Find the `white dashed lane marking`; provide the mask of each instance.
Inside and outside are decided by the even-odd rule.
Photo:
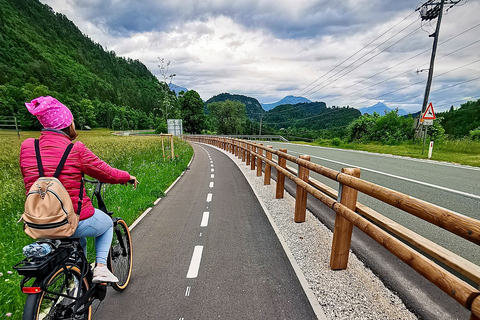
[[[194,250],[190,264],[187,274],[186,278],[196,278],[198,275],[201,260],[203,251],[203,246],[195,246]]]
[[[201,222],[201,227],[205,227],[208,226],[209,216],[209,212],[204,212],[203,215]]]

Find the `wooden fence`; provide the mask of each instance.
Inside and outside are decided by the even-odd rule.
[[[21,126],[18,122],[16,116],[0,116],[0,128],[3,129],[16,130],[18,136],[20,139],[19,129]]]
[[[391,252],[471,312],[471,320],[480,320],[480,291],[440,266],[419,252],[424,252],[461,274],[475,283],[480,284],[480,267],[389,219],[377,212],[357,202],[357,193],[361,192],[402,210],[442,228],[480,246],[480,221],[456,213],[390,189],[360,179],[360,168],[345,168],[340,172],[312,163],[307,155],[296,157],[288,154],[286,149],[275,150],[270,146],[238,139],[207,136],[183,136],[186,140],[210,144],[228,151],[240,158],[255,171],[258,177],[262,176],[264,162],[264,184],[270,184],[271,168],[277,168],[277,186],[275,192],[276,198],[283,198],[285,181],[285,176],[297,184],[294,218],[295,222],[305,222],[307,192],[335,211],[336,214],[330,263],[331,269],[345,269],[347,265],[353,227],[354,225]],[[339,183],[341,188],[338,192],[309,177],[310,170]],[[287,167],[287,161],[298,164],[298,170]],[[418,251],[405,244],[397,238],[402,239],[420,251]],[[277,155],[278,161],[272,160],[272,155]],[[392,236],[389,232],[397,236]]]

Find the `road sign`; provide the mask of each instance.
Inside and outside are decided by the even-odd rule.
[[[423,125],[428,126],[434,125],[433,124],[433,120],[423,120]]]
[[[434,120],[436,118],[435,115],[432,103],[430,103],[427,108],[425,112],[422,117],[423,120]]]

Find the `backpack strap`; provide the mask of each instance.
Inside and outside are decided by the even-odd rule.
[[[67,147],[61,159],[55,172],[53,177],[58,178],[63,168],[69,154],[74,144],[70,143]]]
[[[82,176],[80,188],[78,204],[77,209],[78,207],[77,214],[80,215],[81,210],[83,202],[84,183],[84,178],[82,173]]]
[[[43,166],[42,165],[40,153],[39,140],[37,139],[35,139],[35,144],[34,142],[36,156],[37,164],[39,172],[39,176],[42,177],[44,176]]]

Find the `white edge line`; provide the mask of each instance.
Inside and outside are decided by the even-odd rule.
[[[148,208],[129,226],[129,230],[131,231],[152,209],[152,207],[150,207]],[[174,185],[178,182],[181,177],[185,174],[186,170],[184,170],[181,174],[169,187],[165,192],[164,194],[167,194]],[[195,156],[195,154],[194,153],[190,161],[187,166],[187,170],[189,168]],[[154,206],[158,204],[162,198],[158,198],[154,203]]]
[[[145,212],[130,225],[129,228],[130,232],[147,214],[152,210],[152,207],[149,207]]]
[[[245,178],[250,185],[263,209],[268,219],[290,262],[292,267],[293,268],[311,306],[316,315],[318,320],[328,320],[317,298],[314,294],[309,285],[302,271],[299,266],[285,241],[272,217],[267,208],[253,187],[243,171],[244,170],[240,170],[245,177]],[[238,163],[234,161],[230,158],[229,154],[222,149],[218,148],[217,149],[223,152],[238,166]]]

